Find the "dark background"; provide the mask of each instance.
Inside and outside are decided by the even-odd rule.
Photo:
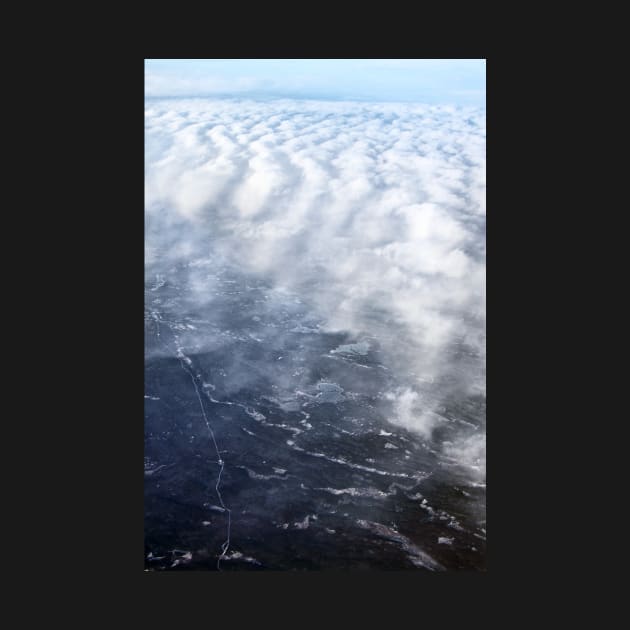
[[[516,603],[508,618],[532,612],[531,601],[552,601],[558,580],[552,572],[570,562],[576,548],[562,541],[571,536],[571,520],[556,507],[567,505],[562,492],[571,485],[568,471],[557,464],[559,439],[571,421],[562,414],[560,400],[575,391],[563,382],[555,344],[564,322],[550,305],[563,274],[551,266],[567,216],[552,194],[541,207],[540,184],[550,183],[556,155],[544,149],[554,130],[537,127],[542,118],[554,127],[562,113],[543,97],[559,75],[531,90],[532,72],[545,63],[507,45],[492,46],[467,22],[475,37],[458,37],[455,31],[446,38],[452,45],[421,49],[430,21],[400,17],[390,29],[384,21],[360,38],[360,45],[337,25],[337,39],[325,28],[315,28],[310,47],[301,32],[281,41],[264,32],[259,47],[236,28],[218,45],[217,31],[231,30],[231,23],[210,22],[200,49],[142,46],[112,50],[116,28],[97,55],[86,47],[89,37],[81,33],[81,44],[53,64],[44,55],[32,64],[43,84],[37,94],[52,103],[45,118],[29,117],[42,134],[37,145],[26,143],[23,162],[43,175],[22,190],[27,201],[33,191],[41,195],[36,231],[45,253],[35,268],[22,279],[23,287],[36,286],[36,321],[41,329],[46,369],[36,377],[47,381],[20,399],[39,450],[20,452],[21,470],[42,458],[45,463],[26,496],[32,516],[18,508],[18,515],[32,527],[12,544],[31,575],[43,571],[51,582],[62,570],[78,583],[53,600],[51,610],[97,598],[91,614],[111,614],[111,603],[137,606],[141,615],[154,611],[186,618],[180,599],[174,611],[175,592],[186,602],[200,604],[206,622],[221,612],[239,621],[247,610],[290,618],[291,601],[302,595],[297,620],[331,604],[346,603],[355,618],[361,611],[388,623],[399,621],[405,604],[412,607],[410,623],[417,623],[426,607],[441,607],[444,620],[458,607],[469,621],[486,622],[506,600]],[[490,452],[488,509],[490,526],[487,573],[430,575],[369,572],[361,575],[333,572],[299,575],[263,573],[201,574],[143,573],[142,445],[143,441],[143,293],[143,83],[144,57],[233,57],[487,57],[488,178],[488,300],[490,308],[488,437]],[[159,32],[162,43],[181,30],[175,25]],[[52,169],[60,153],[71,157],[59,170]],[[27,149],[45,145],[34,162]],[[36,374],[21,372],[32,387]],[[436,580],[441,599],[432,596]]]

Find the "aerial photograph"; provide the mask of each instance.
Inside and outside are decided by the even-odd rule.
[[[486,572],[486,59],[144,59],[144,571],[302,571],[335,570],[433,572]]]

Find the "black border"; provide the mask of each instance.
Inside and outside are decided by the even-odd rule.
[[[536,174],[540,148],[525,154],[531,127],[528,117],[535,103],[524,95],[525,63],[519,65],[512,56],[475,49],[421,51],[411,44],[347,51],[284,45],[257,47],[257,51],[237,40],[230,45],[184,55],[154,51],[101,63],[94,84],[80,84],[76,101],[64,103],[77,126],[77,165],[67,177],[78,203],[75,217],[65,218],[62,203],[58,209],[61,225],[72,224],[74,252],[63,263],[68,268],[80,267],[79,276],[63,294],[74,299],[73,322],[58,344],[61,351],[68,336],[77,343],[61,373],[68,405],[77,411],[77,421],[67,435],[74,461],[64,478],[85,483],[84,489],[66,494],[67,506],[74,510],[67,526],[80,574],[98,574],[105,593],[114,584],[136,592],[140,588],[152,598],[162,591],[168,600],[178,593],[192,599],[192,581],[207,600],[228,597],[231,605],[242,606],[242,589],[258,592],[280,608],[289,591],[311,597],[348,601],[361,608],[387,608],[404,602],[431,604],[428,589],[435,585],[451,594],[468,592],[477,617],[484,619],[487,589],[509,588],[505,584],[517,577],[534,580],[552,551],[542,543],[536,515],[553,506],[553,497],[538,508],[544,479],[533,458],[540,412],[530,400],[530,385],[545,368],[540,342],[530,325],[549,294],[541,295],[530,275],[543,264],[536,261],[540,227],[531,223],[551,220],[551,216],[536,214],[534,195],[526,190],[521,173]],[[488,572],[471,574],[449,573],[434,577],[408,572],[280,574],[274,572],[217,574],[200,572],[182,582],[180,577],[191,573],[144,573],[142,550],[143,529],[141,456],[143,399],[139,394],[143,381],[143,338],[140,284],[143,280],[143,184],[144,58],[194,58],[487,58],[488,172],[488,299],[490,322],[488,379],[491,399],[489,421],[490,468]],[[55,305],[66,312],[64,302]]]
[[[416,573],[412,571],[389,571],[385,572],[371,571],[348,571],[344,572],[332,571],[322,571],[320,572],[310,572],[306,576],[301,571],[299,581],[306,580],[305,589],[309,583],[320,589],[319,581],[324,580],[324,585],[341,580],[346,586],[349,581],[362,583],[380,589],[379,582],[384,579],[383,588],[410,589],[410,594],[415,587],[424,588],[426,582],[432,578],[425,573]],[[267,571],[260,574],[270,576],[270,580],[273,585],[279,581],[278,587],[291,586],[295,572],[285,572]],[[212,588],[221,587],[226,582],[214,572],[177,572],[177,575],[203,575],[203,578],[187,578],[186,583],[193,579],[211,580]],[[286,56],[286,49],[283,55],[261,54],[251,57],[241,54],[232,56],[225,54],[221,57],[212,57],[208,55],[200,58],[300,58],[300,55]],[[459,572],[448,572],[448,575],[456,575],[467,582],[485,577],[487,572],[457,571]],[[255,579],[241,576],[248,573],[232,571],[230,575],[235,575],[239,577],[227,579],[229,584],[232,579],[249,581],[257,587],[258,583]],[[436,54],[424,58],[470,58],[485,59],[485,57],[472,55],[462,56],[451,55],[440,57]],[[312,55],[308,58],[332,59],[339,58],[357,58],[353,57],[334,56],[328,55]],[[163,572],[149,572],[149,576],[160,575],[171,575],[175,573],[167,571]],[[421,58],[417,55],[410,57],[387,55],[377,58]],[[162,56],[152,57],[148,56],[143,59],[178,58]],[[392,579],[397,581],[395,586],[391,584]],[[149,580],[161,578],[148,577]],[[444,577],[439,575],[438,580]]]

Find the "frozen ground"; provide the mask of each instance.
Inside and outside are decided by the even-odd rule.
[[[145,566],[147,570],[232,570],[360,568],[428,570],[485,569],[485,113],[477,111],[411,106],[166,100],[147,102],[147,205],[145,225]]]

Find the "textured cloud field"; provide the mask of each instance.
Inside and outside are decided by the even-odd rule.
[[[396,374],[398,385],[383,397],[391,405],[388,420],[429,439],[440,422],[444,401],[451,396],[485,396],[485,109],[399,103],[368,104],[348,102],[154,99],[146,101],[145,216],[145,257],[148,276],[162,265],[186,261],[193,300],[207,308],[212,306],[212,281],[207,273],[208,265],[229,265],[255,277],[264,277],[280,291],[291,292],[307,302],[322,330],[346,332],[358,342],[378,343],[387,369]],[[485,480],[485,423],[482,432],[465,432],[440,447],[444,456],[466,467],[477,480]],[[202,348],[206,340],[195,338],[195,345]],[[433,394],[426,387],[438,383]]]

